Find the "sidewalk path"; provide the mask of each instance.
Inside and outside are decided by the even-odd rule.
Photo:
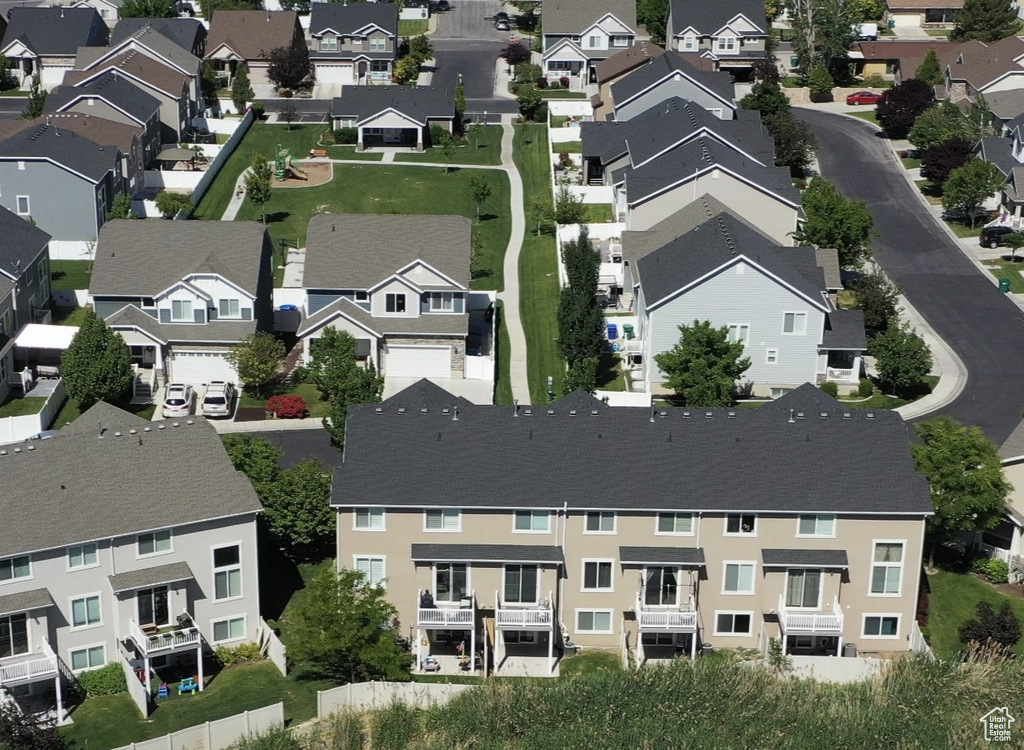
[[[244,193],[239,190],[244,191],[245,179],[250,172],[250,168],[246,168],[239,176],[236,181],[229,203],[224,213],[221,218],[222,221],[234,221],[244,201]]]
[[[239,422],[231,420],[221,420],[215,419],[207,420],[212,427],[220,434],[247,432],[272,432],[298,430],[323,429],[322,418],[306,418],[304,419],[273,419]],[[192,417],[199,420],[204,417]]]

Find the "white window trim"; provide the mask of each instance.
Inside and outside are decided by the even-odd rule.
[[[17,577],[13,576],[13,564],[12,567],[12,576],[9,580],[0,581],[0,586],[11,584],[18,582],[33,580],[34,578],[34,568],[31,555],[15,555],[2,558],[4,560],[14,560],[18,558],[24,557],[28,558],[29,564],[29,573],[27,576]]]
[[[136,559],[144,559],[174,553],[174,539],[175,535],[172,529],[165,529],[138,534],[136,536],[135,547]],[[155,551],[151,553],[139,553],[139,541],[142,536],[154,535],[154,548],[155,546],[155,535],[166,531],[170,534],[169,538],[170,548],[165,551]]]
[[[590,635],[597,634],[609,635],[614,634],[614,609],[606,608],[599,608],[584,607],[575,609],[573,622],[574,626],[574,634],[586,634]],[[579,615],[581,612],[600,613],[607,613],[609,616],[609,630],[583,630],[579,629]]]
[[[382,508],[367,507],[359,508],[353,508],[353,514],[352,527],[353,531],[366,532],[384,532],[387,530],[386,515],[386,510]],[[358,512],[364,510],[369,512],[368,520],[372,523],[372,514],[375,510],[380,512],[381,522],[380,528],[374,528],[373,526],[363,527],[358,527]]]
[[[695,532],[695,517],[693,513],[670,511],[660,512],[655,513],[654,522],[654,534],[657,536],[694,536]],[[659,523],[661,515],[670,515],[674,516],[681,515],[689,515],[691,519],[690,532],[684,532],[670,531],[672,532],[660,531]]]
[[[455,314],[455,292],[430,292],[428,298],[428,311],[432,313],[436,313]],[[444,308],[444,295],[449,295],[449,308]]]
[[[757,566],[757,562],[753,560],[724,560],[722,564],[722,575],[721,594],[724,596],[750,596],[756,594]],[[726,573],[728,565],[749,565],[753,567],[751,579],[752,587],[750,591],[727,591],[725,587],[726,585]]]
[[[458,533],[462,531],[462,510],[459,508],[445,507],[447,508],[433,508],[424,510],[423,519],[423,531],[427,533]],[[427,521],[428,514],[431,512],[440,512],[442,515],[442,525],[444,522],[444,515],[445,511],[455,511],[457,514],[457,519],[458,523],[456,528],[428,528]]]
[[[98,567],[101,565],[100,558],[100,548],[98,542],[89,542],[81,544],[68,546],[65,550],[66,572],[74,572]],[[75,566],[71,566],[71,549],[82,548],[91,545],[96,547],[96,562],[91,564],[86,564]]]
[[[410,306],[409,301],[410,295],[405,292],[384,292],[384,308],[381,315],[386,316],[406,316],[410,315]],[[395,296],[395,311],[388,311],[387,306],[388,296]],[[397,311],[398,305],[398,297],[404,297],[404,302],[405,310],[401,312]]]
[[[442,601],[438,599],[437,590],[437,579],[438,565],[464,565],[466,569],[466,596],[471,596],[473,590],[471,585],[472,565],[467,562],[460,562],[438,561],[431,564],[434,601],[438,607],[453,607],[458,608],[460,604],[460,600],[450,601]]]
[[[30,196],[26,195],[16,195],[16,211],[17,215],[22,216],[31,216]],[[23,213],[20,208],[20,202],[23,197],[26,202],[26,209]]]
[[[194,322],[194,313],[195,307],[191,299],[186,300],[182,299],[175,300],[171,299],[170,302],[170,321],[175,323],[190,322]],[[175,317],[174,312],[175,303],[181,306],[185,304],[189,304],[189,315],[186,317]]]
[[[387,556],[378,554],[354,554],[353,559],[352,570],[358,571],[358,559],[374,560],[378,559],[382,561],[382,576],[379,585],[382,589],[386,589],[387,577]],[[367,575],[364,585],[372,586],[374,585]]]
[[[513,512],[512,517],[512,533],[521,534],[550,534],[552,529],[551,518],[551,511],[537,510],[518,510]],[[516,517],[518,513],[530,513],[532,519],[532,514],[541,513],[546,513],[548,518],[548,527],[546,530],[524,529],[516,529]]]
[[[210,634],[211,642],[215,644],[219,644],[240,641],[244,641],[246,637],[245,633],[248,633],[247,615],[243,613],[239,614],[215,619],[210,621]],[[227,622],[240,619],[243,621],[243,635],[238,637],[230,637],[224,640],[215,640],[215,626],[220,623]]]
[[[808,320],[808,316],[806,311],[783,311],[783,324],[781,328],[781,334],[785,336],[806,336]],[[785,332],[785,319],[787,315],[794,315],[794,330],[791,332]],[[803,320],[803,330],[797,331],[797,320]]]
[[[614,593],[615,581],[615,559],[611,558],[583,558],[581,561],[581,572],[580,589],[581,593]],[[605,588],[586,588],[586,566],[591,563],[596,564],[606,563],[610,565],[609,587]],[[598,580],[600,577],[599,572],[601,568],[598,568]]]
[[[680,602],[683,588],[681,584],[682,579],[683,567],[667,564],[663,565],[646,565],[642,568],[640,594],[644,609],[663,610],[670,610],[681,606]],[[645,602],[646,587],[648,575],[648,571],[655,568],[666,570],[674,570],[676,578],[676,595],[675,602],[668,604],[652,605]]]
[[[869,572],[867,584],[868,593],[866,594],[870,597],[883,598],[898,598],[902,596],[904,580],[904,576],[906,571],[906,560],[908,549],[908,541],[905,539],[872,539],[870,551],[869,566]],[[895,593],[872,593],[871,588],[874,568],[876,564],[889,566],[898,565],[894,563],[876,563],[874,559],[875,549],[878,544],[902,544],[902,549],[901,560],[898,564],[900,571],[900,578],[899,591]]]
[[[233,542],[221,543],[210,547],[212,579],[213,586],[212,591],[211,602],[218,603],[240,599],[244,598],[245,584],[243,572],[244,562],[244,549],[243,542],[240,540]],[[237,569],[239,573],[240,593],[236,595],[222,598],[216,598],[216,579],[218,573],[227,572]],[[215,552],[220,549],[230,548],[238,546],[239,559],[238,563],[218,568],[215,564]]]
[[[875,640],[898,640],[901,638],[902,622],[902,616],[898,613],[884,613],[866,612],[862,614],[860,637]],[[866,634],[866,620],[871,617],[884,618],[893,618],[897,619],[896,635],[870,635]]]
[[[758,516],[754,513],[725,513],[723,520],[723,536],[728,537],[743,537],[754,538],[758,536]],[[754,517],[754,526],[752,532],[743,532],[742,530],[738,532],[729,532],[728,529],[729,516],[743,516],[750,515]],[[742,520],[741,525],[742,528]]]
[[[753,634],[754,626],[754,611],[732,610],[716,610],[713,612],[714,622],[714,635],[718,637],[749,637]],[[718,631],[718,621],[719,615],[747,615],[750,619],[750,630],[745,633]]]
[[[778,354],[778,349],[774,348],[766,349],[766,354],[765,363],[769,365],[777,365],[779,357]]]
[[[618,514],[614,511],[588,511],[584,513],[584,524],[583,533],[586,535],[613,535],[617,534],[617,522]],[[604,515],[610,514],[612,518],[612,527],[610,531],[602,530],[588,530],[587,525],[589,516],[593,513],[599,515],[599,522]]]
[[[73,595],[67,598],[69,606],[68,610],[69,618],[68,616],[69,629],[72,631],[80,631],[104,627],[104,620],[102,592],[97,591],[83,594]],[[74,617],[73,602],[81,600],[87,600],[95,596],[99,601],[99,605],[100,615],[99,622],[83,625],[74,625]]]
[[[541,599],[540,595],[541,581],[542,575],[544,571],[542,566],[536,563],[506,563],[502,566],[501,589],[501,599],[505,602],[505,592],[506,578],[508,567],[515,566],[522,568],[527,567],[535,567],[537,571],[534,597],[532,601],[512,602],[506,602],[506,604],[517,607],[537,605]],[[520,590],[523,586],[520,582]]]
[[[730,342],[737,341],[742,341],[745,347],[749,345],[751,334],[751,327],[749,323],[729,323],[727,326],[727,337]],[[731,338],[732,334],[732,329],[735,329],[740,336],[735,340]]]
[[[681,38],[680,51],[694,51],[698,49],[698,40],[696,36],[688,33]]]
[[[730,35],[724,35],[715,38],[714,50],[717,52],[733,52],[738,50],[737,37]],[[732,44],[726,45],[722,43],[728,41]]]
[[[838,519],[836,514],[799,514],[797,518],[796,538],[835,538]],[[816,518],[825,517],[832,517],[832,534],[821,534],[817,533],[811,534],[805,534],[800,532],[800,526],[801,518],[811,516]]]
[[[239,298],[223,298],[218,300],[217,304],[218,320],[241,320],[242,304],[242,300]],[[233,315],[229,314],[225,315],[222,311],[221,306],[224,302],[231,303],[236,303],[238,308],[238,315]]]
[[[108,664],[106,648],[106,642],[101,642],[97,643],[87,644],[68,649],[67,654],[67,660],[66,664],[73,674],[78,674],[102,668]],[[76,669],[72,669],[73,659],[73,654],[77,652],[83,651],[87,652],[95,648],[103,648],[103,663],[99,666]]]
[[[788,585],[789,575],[791,571],[799,570],[802,571],[815,570],[819,572],[818,595],[816,603],[813,607],[807,607],[800,605],[785,605],[787,610],[798,610],[812,612],[818,612],[822,611],[823,603],[825,575],[828,571],[819,567],[809,566],[794,566],[786,569],[786,574],[783,592],[783,601],[785,601],[788,590]]]

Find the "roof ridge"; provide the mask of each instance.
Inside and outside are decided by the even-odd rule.
[[[725,222],[723,213],[720,213],[714,217],[732,257],[736,255],[736,245],[726,222]]]

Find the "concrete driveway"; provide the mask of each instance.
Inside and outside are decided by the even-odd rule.
[[[461,396],[472,403],[482,405],[493,405],[493,395],[494,385],[492,381],[465,379],[441,378],[429,378],[430,381],[457,397]],[[419,382],[420,378],[385,377],[385,382],[382,399],[387,399],[399,392]]]
[[[342,83],[316,83],[312,90],[312,98],[319,100],[329,100],[342,95]]]
[[[967,382],[959,397],[940,411],[965,423],[978,426],[998,445],[1003,442],[1021,419],[1024,390],[1024,312],[986,277],[921,202],[886,143],[870,125],[842,116],[799,107],[794,113],[813,127],[819,142],[818,158],[821,172],[848,197],[868,202],[879,236],[875,242],[876,258],[889,276],[903,288],[904,295],[941,338],[956,352],[969,372]]]

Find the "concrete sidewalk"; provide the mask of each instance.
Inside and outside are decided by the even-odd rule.
[[[323,429],[322,418],[306,418],[304,419],[271,419],[241,422],[213,419],[207,420],[219,434],[224,434],[248,432],[270,432],[298,430]],[[204,419],[197,415],[194,419]]]

